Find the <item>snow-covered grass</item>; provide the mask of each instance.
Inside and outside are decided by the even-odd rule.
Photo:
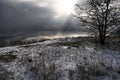
[[[67,39],[63,39],[45,40],[47,41],[31,44],[23,45],[10,47],[0,48],[0,70],[3,68],[5,69],[4,72],[3,74],[0,73],[0,77],[1,76],[1,74],[3,79],[4,80],[6,80],[5,76],[3,76],[4,75],[8,76],[7,80],[120,80],[120,52],[118,51],[112,50],[106,47],[93,43],[93,40],[87,41],[86,39],[74,38],[65,38]],[[0,71],[1,72],[3,72],[3,71],[4,70]]]

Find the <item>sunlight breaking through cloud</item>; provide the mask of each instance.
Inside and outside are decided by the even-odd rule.
[[[40,7],[51,7],[54,12],[56,13],[55,17],[58,18],[64,16],[68,16],[73,12],[75,3],[78,1],[76,0],[19,0],[19,2],[31,2],[37,6]]]

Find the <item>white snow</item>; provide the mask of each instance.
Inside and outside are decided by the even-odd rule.
[[[14,80],[35,80],[34,76],[33,75],[33,79],[28,79],[31,77],[30,74],[32,74],[32,72],[31,71],[29,75],[29,73],[29,69],[33,68],[31,67],[36,67],[39,74],[40,69],[46,67],[41,64],[44,64],[44,62],[47,67],[47,65],[49,66],[55,64],[57,70],[55,71],[59,72],[60,70],[61,74],[65,72],[64,77],[62,74],[62,77],[58,79],[61,80],[69,80],[68,75],[68,71],[66,73],[66,70],[72,70],[76,70],[77,66],[75,65],[80,65],[86,67],[84,68],[89,69],[89,67],[96,65],[99,67],[97,68],[104,69],[107,73],[107,75],[103,76],[102,79],[101,78],[101,76],[96,78],[95,80],[103,80],[107,80],[107,78],[110,80],[114,80],[116,79],[113,79],[113,74],[117,76],[117,78],[116,80],[120,80],[120,74],[116,72],[120,71],[120,52],[116,51],[108,50],[105,49],[100,51],[99,50],[95,50],[94,47],[88,46],[83,47],[83,46],[76,47],[68,46],[57,46],[49,45],[48,47],[48,44],[52,44],[57,42],[57,38],[56,40],[50,40],[42,42],[31,44],[26,45],[28,46],[16,46],[10,47],[0,48],[0,55],[2,55],[9,54],[14,55],[12,54],[17,55],[17,58],[11,62],[7,63],[0,61],[0,66],[1,64],[4,68],[13,73]],[[38,76],[40,75],[36,73],[37,77]],[[12,53],[9,52],[13,51],[12,52]],[[35,74],[34,72],[33,74]],[[71,48],[68,48],[69,47]]]

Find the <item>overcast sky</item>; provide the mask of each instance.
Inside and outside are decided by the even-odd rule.
[[[76,29],[75,22],[74,23],[72,16],[71,18],[71,13],[73,13],[74,5],[77,1],[78,0],[0,0],[0,33],[5,33],[3,34],[9,33],[26,32],[32,32],[48,30],[56,31],[59,30],[59,31],[66,30],[72,30]]]

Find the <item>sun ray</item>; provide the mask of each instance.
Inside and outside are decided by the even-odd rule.
[[[74,6],[77,1],[78,0],[20,0],[18,1],[25,2],[31,2],[35,4],[36,6],[41,7],[45,7],[52,8],[52,10],[56,13],[55,17],[56,15],[56,18],[64,16],[65,17],[66,15],[66,17],[70,15],[74,10]]]

